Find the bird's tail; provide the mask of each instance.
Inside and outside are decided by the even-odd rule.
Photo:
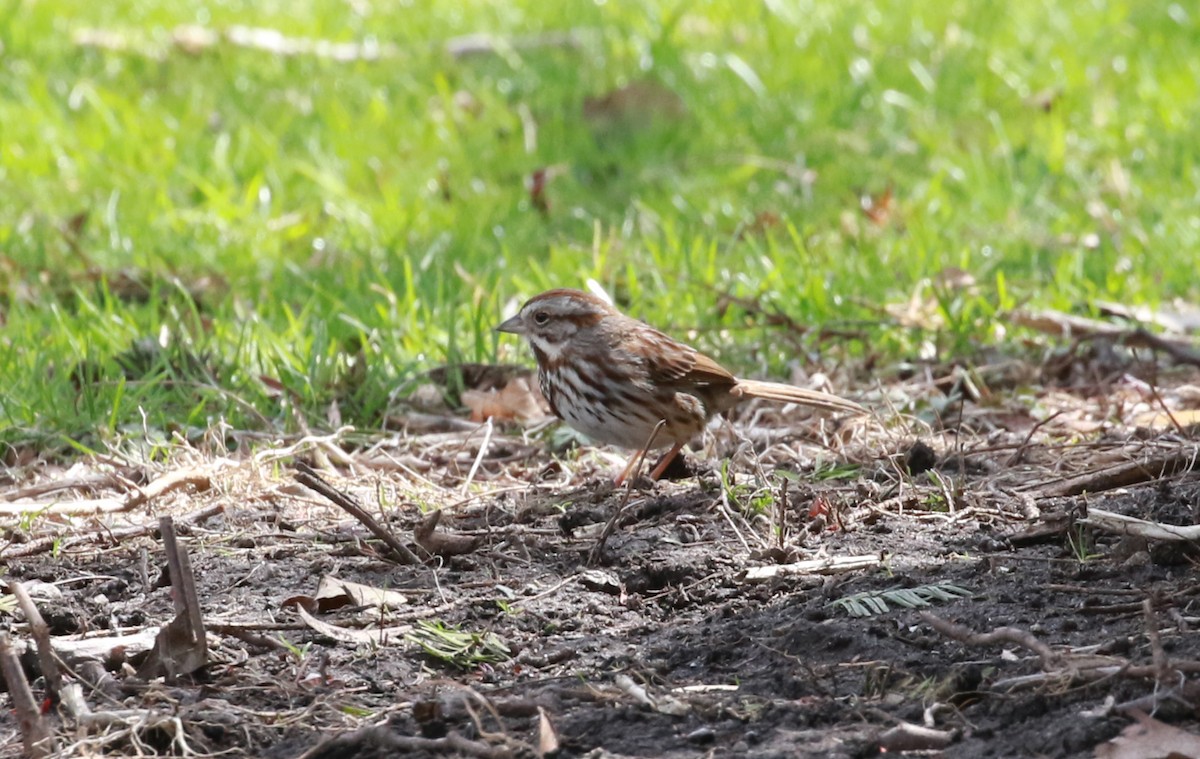
[[[749,397],[761,398],[784,403],[793,403],[810,407],[825,411],[849,413],[860,415],[869,413],[868,409],[852,401],[824,392],[805,389],[786,384],[753,380],[739,379],[732,391],[733,394]]]

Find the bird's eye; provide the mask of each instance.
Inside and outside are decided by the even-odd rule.
[[[538,325],[543,325],[547,324],[550,318],[548,313],[544,311],[537,311],[533,316],[534,322]]]

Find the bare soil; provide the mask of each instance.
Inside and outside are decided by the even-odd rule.
[[[802,414],[754,408],[722,427],[696,459],[699,471],[627,493],[608,484],[618,461],[590,449],[568,449],[555,456],[514,430],[406,433],[318,466],[331,485],[354,495],[384,526],[426,559],[419,567],[387,559],[387,549],[353,518],[292,480],[291,455],[319,465],[347,445],[307,444],[256,457],[206,455],[201,449],[175,454],[170,466],[92,462],[64,471],[46,465],[13,469],[6,497],[12,503],[75,504],[77,514],[9,518],[8,545],[0,552],[9,578],[29,586],[55,638],[155,631],[172,619],[172,589],[159,583],[164,554],[154,528],[161,515],[173,515],[193,566],[208,639],[208,666],[183,676],[144,680],[135,673],[148,653],[134,645],[108,650],[99,668],[64,654],[92,709],[178,717],[178,722],[77,732],[61,705],[45,704],[61,757],[154,753],[270,758],[412,756],[870,757],[910,749],[944,757],[1088,757],[1134,722],[1135,709],[1196,733],[1200,670],[1200,581],[1195,542],[1143,538],[1084,522],[1097,509],[1170,525],[1197,525],[1200,510],[1199,448],[1192,430],[1147,420],[1160,403],[1136,385],[972,403],[943,410],[944,423],[901,420],[835,425]],[[372,604],[310,607],[307,623],[293,601],[313,596],[323,576],[399,591],[407,604],[381,612]],[[204,474],[132,507],[88,514],[88,505],[137,493],[133,485],[184,469]],[[0,712],[1,756],[22,756],[21,742],[10,703]],[[414,640],[437,625],[467,634],[433,656]],[[1175,376],[1172,390],[1158,388],[1167,407],[1187,408],[1196,376]],[[853,617],[845,601],[855,595],[887,592],[884,609]],[[414,531],[432,508],[443,509],[433,538],[414,541]],[[17,644],[30,640],[22,615],[9,615],[6,626]],[[932,590],[926,608],[905,608],[903,590]],[[92,476],[88,484],[47,493],[31,488]],[[591,562],[605,524],[620,511],[611,535]],[[860,556],[865,568],[845,569],[838,564]],[[372,630],[390,629],[384,639],[365,640]],[[220,507],[203,520],[187,515]],[[36,679],[37,660],[22,660]]]

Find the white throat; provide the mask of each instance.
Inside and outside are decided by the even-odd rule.
[[[564,346],[560,343],[550,343],[538,337],[531,336],[530,341],[548,360],[555,361],[562,355]]]

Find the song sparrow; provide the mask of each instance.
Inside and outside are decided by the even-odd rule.
[[[703,431],[709,418],[753,397],[829,410],[865,414],[863,406],[830,394],[778,383],[739,379],[709,357],[638,320],[626,316],[600,298],[576,289],[552,289],[531,298],[516,315],[500,324],[496,330],[526,336],[537,359],[540,388],[555,414],[596,442],[612,444],[637,451],[615,482],[621,485],[639,455],[648,447],[672,447],[649,476],[656,480],[687,442]]]

